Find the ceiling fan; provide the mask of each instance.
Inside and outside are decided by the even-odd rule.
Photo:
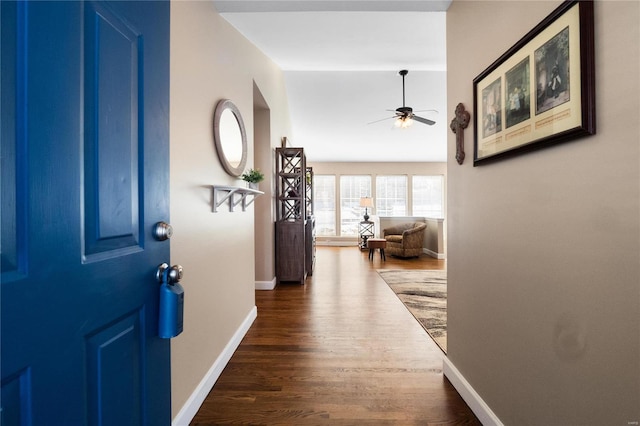
[[[405,105],[405,77],[408,73],[408,70],[400,70],[398,75],[402,76],[402,91],[403,101],[402,106],[394,110],[387,110],[390,111],[395,111],[395,116],[382,119],[371,122],[370,124],[393,118],[396,119],[394,126],[402,128],[406,128],[412,125],[414,120],[429,125],[434,125],[435,121],[415,115],[412,108]],[[428,110],[432,112],[436,110]]]

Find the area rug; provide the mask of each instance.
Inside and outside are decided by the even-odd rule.
[[[377,270],[379,274],[442,350],[446,354],[447,346],[447,275],[446,270]]]

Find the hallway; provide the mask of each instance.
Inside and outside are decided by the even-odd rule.
[[[376,251],[373,263],[368,260],[368,253],[353,247],[318,247],[316,265],[313,276],[308,278],[305,285],[280,285],[273,291],[256,291],[257,318],[193,420],[191,425],[238,424],[352,425],[357,424],[476,425],[480,423],[442,373],[442,352],[380,277],[375,269],[445,269],[447,263],[426,256],[416,259],[398,259],[388,256],[384,263]]]

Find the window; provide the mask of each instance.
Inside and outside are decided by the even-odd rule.
[[[407,177],[403,175],[398,175],[394,176],[376,176],[376,197],[375,201],[376,207],[376,214],[379,216],[406,216],[407,210]]]
[[[359,222],[363,220],[364,212],[364,208],[360,207],[360,197],[371,197],[371,177],[367,175],[360,175],[358,176],[340,176],[340,213],[341,217],[340,226],[340,235],[345,236],[353,236],[358,235],[358,228]]]
[[[422,216],[434,218],[444,218],[444,179],[442,175],[436,176],[413,176],[412,184],[413,186],[413,216]]]
[[[314,195],[314,213],[316,220],[316,235],[321,236],[336,236],[336,208],[335,185],[335,175],[314,175],[313,185]]]

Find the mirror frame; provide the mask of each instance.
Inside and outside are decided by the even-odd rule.
[[[223,168],[230,176],[239,177],[244,171],[247,160],[247,139],[246,132],[243,120],[239,110],[235,104],[227,99],[222,99],[216,106],[214,114],[214,141],[218,157]],[[242,153],[240,163],[234,167],[227,158],[224,152],[221,135],[220,134],[220,122],[222,113],[227,110],[231,111],[235,117],[238,124],[241,135]]]

